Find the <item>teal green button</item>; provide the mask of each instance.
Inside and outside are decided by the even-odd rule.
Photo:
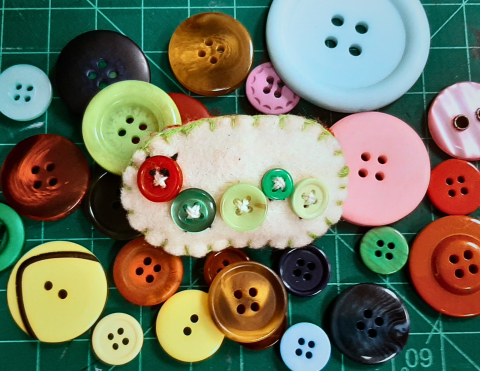
[[[216,204],[212,196],[204,190],[193,188],[182,191],[177,197],[176,197],[171,207],[171,216],[176,225],[183,230],[193,233],[201,232],[209,228],[212,224],[216,215]]]
[[[262,180],[262,189],[265,194],[269,199],[274,200],[284,200],[289,197],[293,192],[294,188],[293,179],[291,175],[285,170],[281,169],[274,169],[267,172],[264,176]]]
[[[0,203],[0,230],[5,229],[0,246],[0,271],[4,270],[16,262],[19,257],[25,242],[25,231],[23,223],[20,216],[11,208],[9,206]]]
[[[409,252],[409,246],[404,236],[396,230],[390,227],[380,227],[372,229],[366,233],[362,239],[360,247],[360,254],[363,261],[366,266],[375,273],[387,275],[398,271],[407,263]]]

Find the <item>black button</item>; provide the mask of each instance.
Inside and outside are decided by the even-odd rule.
[[[141,233],[131,228],[127,218],[127,213],[122,206],[120,199],[120,195],[122,184],[122,177],[106,172],[92,180],[85,199],[84,205],[87,216],[96,229],[110,238],[118,240],[130,240],[142,236]]]
[[[327,256],[323,251],[312,245],[303,248],[287,250],[280,259],[279,268],[279,274],[287,289],[292,294],[303,297],[314,296],[323,290],[329,282],[331,273],[331,265]]]
[[[373,284],[358,284],[344,291],[338,296],[332,307],[331,328],[331,339],[341,352],[354,361],[363,364],[379,364],[389,361],[400,353],[406,344],[410,330],[410,321],[408,312],[403,303],[394,292],[381,286]]]
[[[147,59],[140,48],[129,38],[113,31],[102,30],[83,33],[72,40],[64,47],[57,60],[55,75],[57,88],[60,96],[70,110],[78,115],[82,115],[91,99],[103,88],[116,82],[127,80],[137,80],[150,82],[150,71]]]

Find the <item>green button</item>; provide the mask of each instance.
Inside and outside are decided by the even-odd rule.
[[[284,200],[289,197],[290,197],[294,189],[292,176],[286,171],[282,169],[273,169],[265,174],[262,180],[262,189],[265,194],[269,199],[274,200]]]
[[[409,246],[404,236],[396,230],[390,227],[380,227],[372,229],[366,233],[362,239],[360,247],[360,254],[363,261],[366,266],[375,273],[387,275],[398,271],[407,263],[409,252]]]
[[[209,228],[212,224],[216,215],[216,205],[212,196],[204,190],[193,188],[182,191],[177,197],[176,197],[171,207],[171,215],[173,220],[178,227],[188,232],[194,233],[203,231]]]
[[[268,209],[268,200],[260,189],[250,184],[244,183],[239,183],[229,188],[222,197],[220,205],[220,210],[222,218],[230,227],[238,231],[247,231],[254,230],[262,224],[266,217]]]
[[[0,246],[0,271],[1,271],[7,268],[17,261],[19,257],[25,242],[25,231],[23,223],[20,217],[13,209],[6,205],[0,203],[0,230],[5,228],[5,232],[2,238]]]
[[[295,213],[302,219],[313,219],[318,217],[323,214],[328,204],[329,198],[329,193],[326,185],[318,179],[314,178],[310,178],[297,183],[295,186],[294,192],[291,198],[291,205]]]

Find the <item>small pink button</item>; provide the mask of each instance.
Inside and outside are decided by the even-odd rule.
[[[371,226],[387,225],[397,221],[409,214],[419,205],[425,195],[428,188],[430,176],[430,160],[426,149],[421,139],[409,125],[397,118],[386,114],[374,112],[369,112],[351,115],[339,121],[330,128],[341,144],[346,161],[350,169],[348,191],[348,197],[344,205],[343,219],[356,225]]]
[[[287,87],[280,78],[274,69],[271,63],[267,62],[255,68],[250,74],[246,83],[246,89],[247,97],[252,105],[259,111],[266,114],[272,114],[277,115],[286,113],[292,110],[298,104],[300,97]]]
[[[451,156],[456,158],[473,161],[480,160],[480,84],[469,82],[461,82],[453,85],[442,91],[436,98],[431,107],[429,114],[429,127],[432,137],[438,146],[445,152]]]

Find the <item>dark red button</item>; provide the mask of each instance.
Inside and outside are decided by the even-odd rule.
[[[433,169],[428,190],[428,195],[434,206],[444,213],[452,215],[465,215],[476,211],[480,204],[480,174],[476,167],[467,161],[455,159],[451,159],[442,163]]]
[[[179,93],[167,93],[172,99],[179,110],[182,121],[182,124],[184,124],[195,121],[205,118],[211,117],[209,110],[198,100],[187,95]]]
[[[31,219],[42,221],[52,221],[62,219],[69,215],[78,208],[86,192],[90,179],[90,171],[88,163],[84,155],[76,145],[66,138],[52,134],[39,134],[26,139],[17,144],[7,156],[2,166],[0,177],[2,191],[6,201],[12,208],[20,214]]]
[[[170,200],[177,196],[179,193],[183,183],[183,177],[181,169],[175,160],[164,156],[155,156],[146,160],[140,167],[137,177],[137,183],[140,190],[144,197],[153,202],[165,202]]]
[[[246,253],[242,250],[234,248],[228,248],[217,252],[213,252],[208,255],[206,259],[204,267],[204,272],[205,280],[209,286],[216,276],[226,267],[234,263],[242,261],[248,261],[250,260]]]

